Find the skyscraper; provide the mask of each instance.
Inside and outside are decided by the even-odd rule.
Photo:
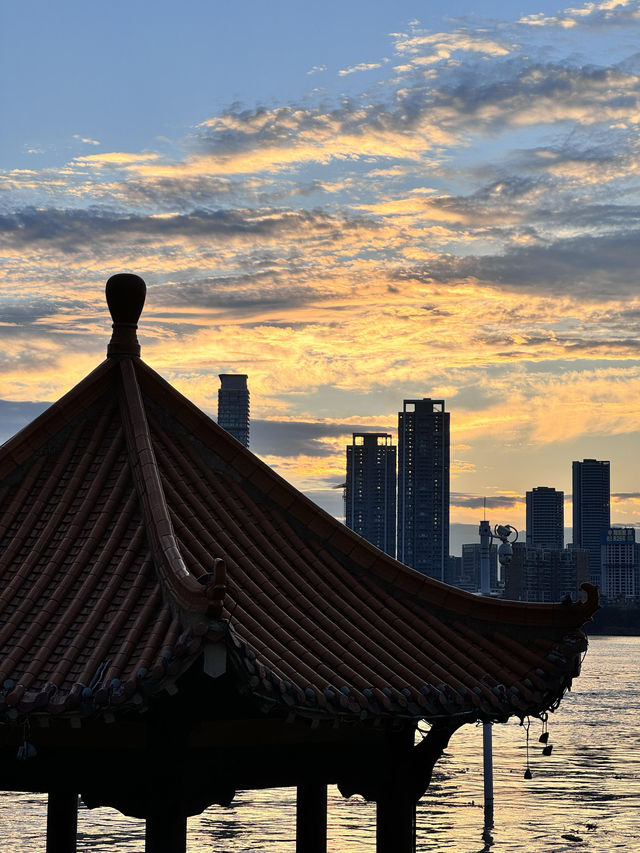
[[[348,527],[391,556],[395,556],[396,518],[396,447],[392,445],[392,436],[385,433],[353,433],[352,444],[346,447],[345,516]]]
[[[540,486],[526,492],[526,545],[562,551],[564,547],[564,493],[551,487]]]
[[[636,602],[640,596],[640,544],[635,541],[635,528],[609,528],[604,535],[601,547],[602,555],[602,579],[601,594],[605,601],[612,603],[621,603],[626,600]]]
[[[218,424],[233,436],[247,448],[249,444],[250,422],[249,418],[250,404],[250,395],[247,385],[247,374],[220,374],[221,387],[218,391]]]
[[[505,571],[505,598],[533,602],[558,602],[569,594],[574,600],[580,598],[580,585],[589,579],[587,552],[571,546],[561,550],[544,548],[516,541],[513,546],[513,556]]]
[[[576,547],[588,550],[590,582],[601,586],[601,550],[602,538],[610,526],[610,462],[586,458],[583,462],[573,461],[573,543]]]
[[[444,400],[424,399],[404,400],[403,411],[399,413],[398,442],[398,541],[397,557],[400,561],[423,573],[440,580],[444,580],[449,548],[450,432],[449,413],[445,411]]]

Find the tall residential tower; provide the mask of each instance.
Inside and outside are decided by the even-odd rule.
[[[348,527],[391,556],[395,556],[396,518],[396,448],[392,444],[392,436],[385,433],[353,433],[352,444],[346,447],[345,520]]]
[[[637,603],[640,598],[640,544],[635,541],[635,528],[617,528],[610,528],[606,533],[601,547],[602,555],[602,574],[601,597],[608,603],[620,604],[625,602],[630,603]]]
[[[403,401],[403,411],[399,413],[398,440],[398,538],[397,559],[409,566],[438,580],[444,580],[449,548],[450,444],[449,413],[445,411],[444,400],[425,398]]]
[[[247,385],[247,374],[220,374],[221,387],[218,391],[218,424],[233,436],[246,447],[249,447],[250,418],[250,395]]]
[[[526,492],[526,544],[553,550],[564,550],[564,493],[551,487],[540,486]]]
[[[589,555],[589,566],[590,582],[601,586],[601,546],[605,540],[610,524],[610,462],[591,459],[586,459],[581,462],[573,461],[573,546],[587,550]]]

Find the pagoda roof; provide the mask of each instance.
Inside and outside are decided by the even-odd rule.
[[[586,584],[586,601],[567,604],[531,604],[478,597],[424,576],[379,551],[306,498],[177,391],[140,359],[135,331],[145,283],[124,274],[109,280],[114,332],[106,361],[0,449],[0,718],[14,720],[25,714],[80,716],[117,713],[147,704],[195,665],[215,677],[225,672],[239,692],[263,708],[317,718],[447,718],[495,720],[541,713],[556,705],[578,671],[587,643],[581,627],[597,609],[597,592]]]

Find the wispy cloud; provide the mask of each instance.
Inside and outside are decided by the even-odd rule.
[[[449,59],[455,54],[474,53],[494,57],[504,57],[510,54],[511,49],[507,42],[499,41],[482,32],[477,32],[467,29],[459,29],[450,33],[428,33],[415,28],[411,34],[395,34],[395,47],[398,54],[405,57],[408,65],[398,66],[396,70],[406,71],[410,68],[426,66]]]
[[[602,2],[589,2],[580,7],[568,8],[555,15],[547,15],[543,13],[536,13],[522,17],[519,23],[535,27],[547,27],[554,26],[569,30],[580,27],[598,28],[607,27],[621,27],[637,23],[640,19],[640,6],[637,0],[602,0]]]
[[[371,63],[362,62],[348,68],[339,70],[338,72],[339,76],[343,77],[357,72],[373,70],[380,68],[383,63],[381,62],[369,62]]]
[[[640,34],[638,2],[603,2],[504,24],[458,24],[449,32],[428,33],[417,23],[393,38],[394,55],[344,67],[334,79],[350,78],[348,98],[316,91],[299,100],[265,105],[231,104],[203,118],[192,131],[161,150],[85,152],[98,141],[77,133],[74,157],[60,166],[7,171],[0,196],[0,250],[4,271],[0,310],[4,344],[0,396],[10,400],[55,399],[104,353],[102,288],[107,275],[125,268],[139,271],[151,285],[141,333],[144,357],[205,409],[215,411],[218,369],[250,372],[259,452],[303,487],[328,489],[340,482],[346,441],[353,426],[393,429],[402,396],[444,396],[455,415],[457,513],[474,510],[485,488],[494,508],[518,509],[520,497],[488,474],[473,452],[490,435],[496,436],[496,454],[508,446],[547,448],[636,433],[640,414],[640,299],[637,288],[640,223],[640,68],[632,43]],[[625,40],[607,42],[611,57],[585,60],[573,33],[621,32],[625,25]],[[361,79],[376,83],[356,94],[357,72],[376,71]],[[635,498],[627,497],[620,510],[632,514]]]
[[[74,134],[73,137],[75,140],[83,144],[91,145],[96,146],[100,145],[100,142],[94,139],[88,137],[84,137],[79,134]]]
[[[500,495],[480,496],[454,492],[451,495],[451,503],[452,507],[467,509],[482,509],[486,507],[488,510],[520,508],[524,503],[524,496],[506,495]]]

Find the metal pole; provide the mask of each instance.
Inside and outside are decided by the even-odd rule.
[[[493,828],[494,822],[494,804],[493,781],[492,740],[492,723],[483,723],[483,761],[484,783],[484,830]]]
[[[484,786],[484,826],[485,830],[493,828],[494,805],[493,782],[492,739],[492,723],[483,723],[483,764]],[[481,594],[488,597],[491,593],[490,580],[490,551],[492,536],[490,525],[487,520],[482,520],[479,529],[481,549],[480,554]]]

